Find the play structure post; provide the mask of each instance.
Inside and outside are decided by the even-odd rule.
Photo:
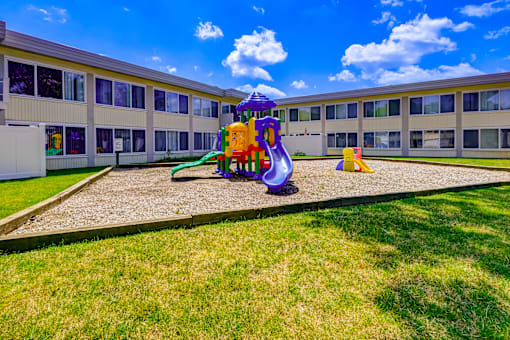
[[[257,152],[255,154],[255,173],[259,175],[260,175],[260,154],[261,153]]]
[[[243,123],[244,123],[244,111],[241,111],[240,122]]]
[[[248,122],[251,117],[251,108],[248,108],[247,111],[247,120]]]

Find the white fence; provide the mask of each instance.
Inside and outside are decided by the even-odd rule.
[[[0,180],[34,177],[41,177],[46,176],[45,139],[45,125],[41,124],[37,127],[0,126]]]
[[[298,152],[304,153],[308,156],[323,156],[323,136],[319,135],[307,135],[305,136],[282,136],[282,141],[285,147],[291,156]]]

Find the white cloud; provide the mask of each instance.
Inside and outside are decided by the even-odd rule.
[[[126,7],[123,7],[123,10],[126,12],[130,12],[130,9]]]
[[[256,7],[255,5],[251,8],[257,12],[263,14],[261,15],[265,14],[265,9],[261,7]]]
[[[509,32],[510,34],[510,26],[506,26],[496,31],[490,31],[483,37],[486,39],[497,39],[502,36],[506,36]]]
[[[372,77],[375,82],[382,85],[396,84],[414,82],[426,81],[459,77],[483,74],[480,70],[474,68],[468,63],[461,63],[455,66],[451,66],[443,65],[433,69],[423,69],[417,65],[403,66],[396,71],[382,70]]]
[[[473,52],[470,56],[471,62],[473,62],[477,60],[477,55],[474,53]]]
[[[510,10],[510,0],[497,0],[492,2],[484,3],[481,5],[467,5],[459,9],[461,13],[471,17],[488,17],[496,13],[507,10]]]
[[[271,65],[284,61],[287,57],[288,53],[284,51],[282,43],[275,40],[275,32],[262,27],[259,33],[255,29],[251,35],[244,35],[240,38],[236,39],[234,45],[236,49],[229,54],[226,59],[222,61],[223,66],[231,68],[232,76],[237,77],[243,76],[263,79],[269,81],[273,80],[271,76],[262,66]]]
[[[375,25],[382,24],[388,22],[388,28],[392,28],[397,20],[396,19],[389,11],[386,11],[381,13],[381,18],[380,18],[371,22]]]
[[[247,84],[239,87],[236,89],[245,92],[250,93],[254,90],[263,94],[271,98],[279,98],[287,96],[284,92],[276,88],[263,84],[258,84],[257,87],[253,88],[253,86],[249,84]]]
[[[463,32],[471,28],[472,28],[476,27],[471,23],[466,21],[454,26],[453,25],[452,30],[455,32]]]
[[[221,29],[217,25],[213,25],[212,22],[209,21],[205,23],[199,22],[195,32],[195,36],[199,38],[200,40],[215,39],[221,37],[223,37],[223,33]]]
[[[43,20],[50,22],[66,23],[69,17],[68,12],[67,14],[67,9],[60,8],[53,6],[50,7],[45,9],[46,8],[40,8],[30,5],[27,10],[34,11],[35,11],[43,15]]]
[[[213,73],[212,71],[208,73],[207,76],[208,77],[212,77],[214,73],[214,71]]]
[[[381,4],[384,5],[391,5],[393,7],[400,7],[404,4],[402,0],[381,0]]]
[[[358,80],[356,76],[351,72],[348,70],[342,70],[342,71],[334,75],[330,75],[328,76],[328,80],[332,82],[333,81],[342,81],[349,82],[356,81]]]
[[[418,15],[415,19],[400,25],[393,28],[388,38],[379,43],[372,42],[365,45],[353,44],[346,49],[344,55],[341,60],[344,66],[353,65],[361,68],[365,70],[373,70],[382,67],[396,67],[404,65],[411,65],[417,63],[425,55],[438,52],[447,52],[455,50],[458,45],[449,38],[441,35],[442,29],[452,29],[456,27],[448,17],[432,19],[426,14],[423,15]]]
[[[296,80],[291,83],[291,86],[297,89],[304,89],[308,88],[308,85],[306,84],[304,80]]]
[[[193,67],[195,72],[198,71],[199,67],[198,65],[194,65]]]
[[[506,60],[510,60],[510,55],[504,58]]]
[[[163,68],[169,73],[176,73],[177,71],[176,67],[170,66],[171,65],[167,65]]]
[[[161,57],[157,56],[152,56],[151,59],[152,61],[157,62],[162,62],[162,61]]]

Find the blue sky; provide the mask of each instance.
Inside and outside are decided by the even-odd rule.
[[[295,1],[291,0],[183,1],[56,1],[35,1],[3,0],[0,4],[0,19],[6,21],[9,29],[65,44],[224,88],[238,88],[246,91],[257,88],[271,97],[293,96],[487,73],[510,71],[510,0],[479,1],[387,0],[358,1],[334,0]]]

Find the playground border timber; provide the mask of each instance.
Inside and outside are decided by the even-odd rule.
[[[427,165],[448,166],[466,168],[480,169],[487,170],[497,171],[510,172],[510,167],[501,167],[481,165],[469,164],[452,163],[431,161],[421,160],[390,158],[379,157],[367,156],[368,157],[363,157],[363,159],[394,162],[407,163],[422,164]]]
[[[269,206],[250,209],[228,210],[211,213],[197,214],[132,222],[104,225],[99,225],[55,231],[13,235],[9,236],[0,236],[0,252],[13,252],[26,251],[48,246],[66,244],[88,240],[95,240],[150,231],[156,231],[166,229],[189,228],[202,225],[230,221],[246,220],[307,211],[316,211],[322,209],[387,202],[395,200],[453,192],[457,192],[503,186],[510,185],[510,180],[478,184],[416,191],[349,197],[345,197],[314,201],[295,203],[277,206]]]

